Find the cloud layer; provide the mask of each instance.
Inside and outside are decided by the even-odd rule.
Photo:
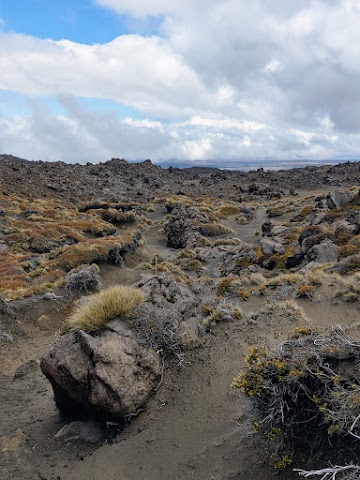
[[[157,35],[123,35],[106,44],[84,45],[65,40],[60,41],[44,40],[18,34],[0,33],[0,89],[26,94],[33,99],[31,113],[26,116],[3,116],[0,120],[0,150],[34,158],[61,159],[68,161],[99,161],[114,155],[135,159],[151,157],[155,160],[176,159],[292,159],[303,158],[328,159],[339,156],[357,155],[360,143],[360,68],[359,57],[360,31],[360,2],[353,0],[301,0],[295,3],[284,0],[255,0],[251,2],[203,0],[96,0],[100,6],[111,10],[116,14],[125,14],[136,17],[158,16],[161,26]],[[80,106],[75,97],[88,97],[108,100],[135,108],[140,113],[137,119],[124,119],[111,112],[93,112]],[[43,96],[58,96],[65,114],[43,110],[41,100]]]

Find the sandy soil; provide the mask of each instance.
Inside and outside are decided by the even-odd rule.
[[[266,325],[251,324],[243,320],[236,323],[219,325],[211,334],[204,334],[200,348],[186,352],[186,365],[181,368],[169,363],[163,384],[142,413],[119,434],[115,440],[110,436],[114,433],[103,425],[103,441],[94,445],[76,439],[56,438],[56,433],[70,420],[61,418],[54,404],[50,385],[41,373],[38,362],[43,349],[55,339],[55,334],[71,308],[71,300],[65,297],[52,302],[26,300],[17,302],[16,320],[9,326],[15,342],[1,345],[0,402],[1,406],[0,433],[0,478],[6,480],[140,480],[244,480],[248,479],[267,480],[276,475],[285,480],[300,478],[290,470],[279,474],[269,467],[265,453],[266,447],[252,431],[248,403],[229,385],[242,366],[242,359],[250,344],[276,345],[295,325],[289,321],[270,322]],[[321,287],[312,300],[299,301],[314,324],[321,326],[340,324],[358,333],[358,306],[353,304],[334,304],[330,299],[330,289]],[[133,283],[141,277],[141,272],[133,269],[137,264],[147,260],[155,253],[164,253],[165,241],[158,224],[145,232],[146,244],[127,260],[125,268],[101,266],[101,275],[105,286],[115,283]],[[241,227],[231,220],[227,222],[244,241],[256,241],[255,231],[259,229],[265,218],[263,209],[258,209],[253,224]],[[243,305],[247,311],[257,311],[262,300],[255,297]],[[176,252],[166,249],[166,256],[174,256]],[[307,458],[302,458],[302,466],[306,466]]]

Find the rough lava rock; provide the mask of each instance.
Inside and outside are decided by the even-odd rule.
[[[279,237],[275,237],[271,238],[265,237],[260,242],[261,248],[264,255],[270,255],[274,253],[283,254],[284,254],[285,250],[283,243],[282,245],[283,240]]]
[[[176,308],[177,312],[182,316],[188,318],[196,315],[197,303],[196,297],[193,291],[185,284],[177,281],[173,274],[161,273],[156,275],[147,275],[139,282],[135,286],[141,289],[145,295],[145,302],[148,302],[157,307],[162,308],[167,308],[171,307]]]
[[[190,221],[187,214],[186,209],[182,206],[178,206],[180,207],[174,209],[172,215],[170,219],[165,226],[165,230],[167,237],[167,246],[173,248],[177,249],[186,247],[189,236],[189,231]]]
[[[322,264],[337,262],[338,258],[338,250],[335,244],[331,240],[327,239],[319,244],[312,247],[307,253],[306,259],[310,262],[311,261]]]
[[[326,198],[328,207],[331,209],[341,209],[347,205],[353,198],[353,197],[349,192],[339,191],[334,191],[336,192],[329,193]]]
[[[159,355],[153,350],[139,346],[135,334],[122,320],[113,320],[107,324],[104,330],[90,334],[83,331],[67,333],[58,339],[43,355],[40,362],[41,369],[52,385],[57,407],[65,413],[84,412],[107,418],[123,418],[127,415],[136,413],[147,401],[157,384],[161,374],[161,361]]]

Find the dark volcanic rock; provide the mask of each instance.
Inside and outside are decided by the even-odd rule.
[[[327,240],[323,241],[319,244],[312,247],[308,252],[306,256],[308,261],[314,261],[317,263],[323,264],[337,262],[338,258],[338,250],[335,244],[331,240],[327,239]]]
[[[350,193],[341,191],[336,191],[328,194],[326,198],[328,207],[331,209],[340,209],[347,205],[353,198],[353,197]]]
[[[189,237],[189,233],[190,221],[186,210],[184,206],[179,206],[174,209],[171,218],[165,226],[165,230],[167,237],[167,246],[173,248],[177,249],[181,248],[185,248]]]
[[[304,254],[302,253],[297,253],[299,254],[294,254],[294,255],[287,258],[286,263],[286,269],[294,268],[295,267],[300,266],[304,259]]]
[[[97,416],[122,418],[135,413],[146,403],[157,383],[161,373],[161,363],[159,355],[153,350],[140,346],[136,339],[135,333],[128,328],[123,321],[115,320],[108,323],[103,331],[90,334],[83,331],[66,333],[43,354],[40,365],[43,372],[52,384],[57,406],[62,412],[71,413],[78,411],[91,413]]]

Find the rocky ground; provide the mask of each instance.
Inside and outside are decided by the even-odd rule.
[[[164,170],[148,162],[133,165],[117,159],[98,165],[29,162],[4,155],[0,159],[0,315],[1,375],[0,465],[3,479],[77,480],[81,478],[113,480],[210,479],[270,479],[276,474],[285,479],[299,478],[292,467],[309,468],[324,464],[307,449],[294,452],[293,464],[285,469],[270,467],[271,442],[254,432],[252,402],[230,384],[242,368],[249,346],[276,347],[294,328],[340,326],[352,337],[359,338],[360,260],[360,230],[359,163],[353,163],[276,172],[231,172],[201,168]],[[119,284],[136,286],[144,293],[144,302],[120,333],[116,323],[97,334],[65,334],[64,323],[75,307],[96,290]],[[51,385],[41,371],[49,344],[60,345],[60,361],[69,346],[80,343],[78,365],[72,356],[66,371],[80,383],[80,368],[85,350],[95,362],[87,398],[89,411],[63,416],[55,406]],[[96,380],[119,394],[124,387],[103,375],[112,366],[119,368],[114,359],[99,352],[110,351],[115,340],[121,342],[115,351],[121,350],[127,337],[126,355],[136,360],[126,381],[136,386],[147,377],[133,403],[124,403],[125,393],[121,393],[122,416],[106,415],[99,391],[94,395]],[[150,330],[154,325],[166,333],[167,355],[163,355]],[[137,344],[139,340],[145,353],[140,356]],[[102,412],[100,421],[93,412]]]

